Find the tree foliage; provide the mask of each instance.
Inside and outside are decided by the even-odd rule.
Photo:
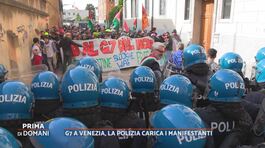
[[[119,11],[121,8],[122,10],[123,4],[123,0],[119,0],[118,5],[112,8],[112,9],[109,13],[109,21],[111,24],[115,16]]]
[[[93,4],[87,4],[86,8],[84,9],[89,11],[89,15],[91,15],[91,17],[94,21],[95,17],[95,8]]]
[[[79,14],[78,12],[75,19],[77,21],[81,21],[82,19],[80,15]]]

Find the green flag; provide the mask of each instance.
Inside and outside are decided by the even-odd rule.
[[[93,33],[94,29],[94,27],[92,22],[89,18],[88,23],[88,28],[89,28],[91,33]]]
[[[113,25],[114,29],[118,31],[120,27],[121,16],[121,12],[122,8],[116,15],[114,18],[112,24],[113,22]]]

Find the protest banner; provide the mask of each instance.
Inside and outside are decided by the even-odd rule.
[[[154,41],[152,38],[148,37],[138,38],[121,37],[117,40],[113,39],[104,39],[82,40],[76,40],[74,41],[82,45],[83,47],[72,46],[72,48],[73,54],[75,59],[78,60],[85,56],[90,56],[96,59],[98,62],[102,67],[103,71],[108,71],[117,70],[125,68],[134,67],[139,66],[142,59],[146,56],[150,54],[151,50],[150,50]],[[160,59],[160,64],[163,65],[165,61],[164,62],[164,58]]]

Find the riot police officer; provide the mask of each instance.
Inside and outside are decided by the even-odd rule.
[[[0,83],[4,82],[6,79],[6,75],[8,72],[4,65],[0,64]]]
[[[209,67],[206,62],[206,54],[204,48],[201,46],[196,44],[192,44],[190,45],[184,49],[183,55],[184,63],[183,61],[184,71],[184,75],[187,76],[195,87],[194,94],[194,98],[193,96],[194,101],[194,105],[200,107],[206,106],[209,104],[207,99],[202,96],[204,96],[204,92],[207,85],[208,80],[212,73],[209,69]]]
[[[77,62],[76,66],[79,66],[87,68],[93,72],[94,72],[97,77],[100,83],[101,81],[102,83],[102,68],[99,64],[94,58],[87,56],[81,59],[81,60]]]
[[[265,59],[265,47],[261,47],[263,48],[260,48],[256,54],[255,59],[257,63],[264,59]]]
[[[20,142],[7,130],[1,127],[0,128],[0,147],[17,148],[22,147]]]
[[[29,88],[23,83],[19,81],[6,81],[0,84],[0,126],[5,128],[9,130],[13,135],[17,135],[18,129],[22,129],[22,123],[30,123],[32,118],[34,102],[33,95]],[[20,136],[22,137],[17,137],[21,142],[24,148],[25,147],[31,147],[31,145],[27,137],[24,137]]]
[[[156,129],[164,129],[162,128],[180,130],[186,129],[185,131],[200,129],[204,129],[206,127],[204,123],[200,117],[191,109],[190,108],[183,105],[177,104],[173,104],[165,107],[158,111],[157,111],[151,116],[150,121],[151,126]],[[189,147],[204,148],[206,144],[207,135],[186,135],[182,134],[184,135],[170,136],[160,136],[154,137],[152,141],[153,145],[154,148],[187,148]]]
[[[145,126],[145,122],[137,116],[137,114],[133,112],[130,112],[128,108],[129,106],[129,99],[130,95],[129,93],[129,89],[125,81],[122,80],[118,78],[112,77],[111,77],[107,79],[101,84],[100,95],[101,117],[105,120],[109,120],[113,124],[114,128],[144,128]],[[119,139],[120,147],[123,148],[137,148],[146,147],[147,139],[146,137],[141,136],[129,137],[131,136],[125,137],[118,137]]]
[[[239,54],[232,52],[227,52],[229,53],[225,53],[219,60],[219,63],[220,69],[230,69],[235,71],[243,78],[245,85],[245,86],[247,89],[251,87],[249,85],[250,83],[249,79],[245,77],[242,71],[243,64],[243,60],[241,56]]]
[[[63,148],[84,148],[82,147],[90,148],[94,148],[94,140],[92,136],[88,136],[76,135],[74,136],[72,128],[73,129],[85,129],[87,128],[84,124],[79,121],[72,118],[69,118],[61,117],[59,118],[54,118],[44,123],[44,128],[48,130],[49,132],[49,136],[38,136],[30,137],[30,140],[32,144],[36,147],[40,147]]]
[[[255,84],[257,89],[258,87],[258,90],[254,91],[252,91],[246,94],[242,103],[247,111],[248,111],[251,116],[253,120],[256,120],[256,117],[260,108],[260,106],[265,97],[264,91],[265,85],[265,59],[264,59],[257,63],[256,67]]]
[[[112,124],[109,122],[102,121],[100,115],[99,103],[98,99],[99,95],[99,84],[96,75],[91,71],[86,68],[79,66],[73,67],[67,70],[63,77],[61,86],[63,105],[63,115],[67,117],[71,117],[77,119],[83,123],[89,128],[95,127],[99,128],[102,127],[106,127],[111,128]],[[117,137],[95,137],[95,147],[115,147],[113,148],[119,147]]]
[[[31,91],[33,92],[35,100],[34,120],[37,121],[44,121],[57,117],[62,116],[62,103],[60,99],[59,92],[59,83],[58,78],[55,73],[48,71],[44,71],[46,72],[41,72],[36,75],[35,76],[32,81],[31,86]]]
[[[143,66],[139,66],[133,70],[130,76],[130,83],[132,91],[132,96],[133,98],[131,104],[130,109],[136,112],[139,112],[141,117],[144,117],[142,116],[143,114],[141,113],[145,113],[145,117],[146,116],[148,116],[148,112],[154,111],[158,109],[159,105],[159,101],[158,96],[156,91],[160,88],[157,82],[156,77],[153,71],[149,67]],[[149,123],[148,118],[149,117],[146,117],[147,120],[146,124],[148,124]]]
[[[193,89],[192,85],[190,81],[187,77],[180,75],[172,75],[164,80],[160,86],[159,95],[160,104],[163,106],[169,105],[172,104],[181,104],[186,106],[192,108],[192,97]]]
[[[240,104],[245,90],[244,82],[242,78],[239,74],[234,71],[226,69],[221,69],[223,70],[219,70],[210,78],[207,90],[207,96],[210,102],[210,105],[204,108],[196,108],[195,110],[206,124],[213,130],[213,134],[214,142],[215,147],[235,147],[244,143],[247,138],[250,132],[250,129],[252,125],[252,120],[250,116],[244,109]]]

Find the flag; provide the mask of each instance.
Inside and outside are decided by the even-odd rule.
[[[116,15],[114,18],[112,23],[114,23],[112,25],[114,29],[118,31],[120,26],[121,17],[121,13],[122,9],[120,9],[120,10]]]
[[[93,17],[91,12],[89,9],[88,14],[88,20],[89,18],[88,23],[87,25],[90,30],[91,33],[95,32],[94,31],[94,26],[91,20],[93,19]]]
[[[128,25],[126,21],[124,21],[123,27],[125,32],[129,32],[129,29]]]
[[[137,28],[137,18],[135,18],[133,22],[133,30],[136,30]]]
[[[90,32],[93,33],[94,31],[94,26],[90,18],[88,21],[88,25],[87,23],[89,30],[90,28]]]
[[[148,19],[148,15],[146,11],[146,10],[142,4],[142,30],[145,30],[149,25]]]

